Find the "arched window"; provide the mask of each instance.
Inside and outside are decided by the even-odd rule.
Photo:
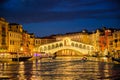
[[[48,49],[49,51],[51,48],[49,44]]]
[[[79,48],[82,48],[82,44],[79,44]]]
[[[78,47],[78,44],[76,42],[75,47]]]
[[[90,48],[88,45],[87,47],[88,51]]]
[[[60,43],[60,47],[64,46],[62,45],[64,44]]]
[[[72,46],[74,46],[74,43],[71,43]]]
[[[93,46],[92,48],[91,46],[91,50],[94,50]]]
[[[56,48],[59,47],[58,44],[56,44]]]
[[[52,45],[52,49],[54,49],[54,45]]]
[[[45,45],[44,50],[44,51],[48,49],[47,48]]]
[[[41,46],[40,51],[43,52],[43,48]]]
[[[85,47],[87,46],[83,45],[83,49],[87,48]]]

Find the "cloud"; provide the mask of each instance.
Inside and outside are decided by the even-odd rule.
[[[35,23],[40,22],[59,21],[67,20],[78,19],[80,18],[83,19],[87,18],[85,19],[94,19],[92,18],[97,19],[117,19],[115,18],[119,19],[120,19],[120,18],[119,14],[114,14],[113,12],[115,12],[119,13],[118,12],[117,10],[110,10],[112,9],[108,10],[108,9],[106,10],[88,10],[80,11],[76,11],[72,12],[74,11],[68,12],[52,12],[54,11],[50,12],[51,11],[47,12],[49,11],[45,12],[38,12],[36,13],[32,12],[28,14],[29,13],[24,13],[24,12],[20,14],[12,13],[12,17],[11,18],[11,14],[6,14],[10,16],[5,17],[8,18],[9,18],[14,21],[22,23],[26,23],[37,22]],[[112,12],[110,11],[114,11]]]
[[[0,4],[2,5],[0,7],[1,11],[0,16],[7,18],[7,20],[10,20],[14,22],[23,23],[40,22],[58,21],[68,20],[77,19],[84,19],[82,18],[88,19],[92,18],[97,19],[120,19],[119,12],[120,14],[120,8],[118,4],[120,1],[118,0],[94,0],[90,1],[86,0],[1,0]],[[11,4],[14,3],[16,4]]]

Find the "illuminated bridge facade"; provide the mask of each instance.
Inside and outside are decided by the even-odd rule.
[[[65,54],[70,55],[88,55],[92,54],[93,50],[94,52],[94,47],[91,45],[78,42],[74,41],[72,41],[72,40],[68,38],[65,38],[61,41],[59,41],[47,44],[41,45],[35,48],[34,51],[37,52],[44,52],[50,54],[58,53],[56,54],[59,55],[67,55]]]

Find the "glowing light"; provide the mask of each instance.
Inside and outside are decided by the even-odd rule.
[[[20,50],[23,51],[23,47],[21,47]]]

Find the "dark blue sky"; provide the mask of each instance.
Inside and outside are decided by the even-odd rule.
[[[22,24],[24,29],[31,33],[35,33],[36,36],[46,36],[54,34],[62,34],[70,32],[77,32],[83,30],[81,29],[86,29],[92,31],[98,28],[102,28],[102,26],[105,26],[109,28],[111,27],[114,28],[119,28],[120,26],[120,0],[0,0],[0,17],[4,17],[8,22]]]

